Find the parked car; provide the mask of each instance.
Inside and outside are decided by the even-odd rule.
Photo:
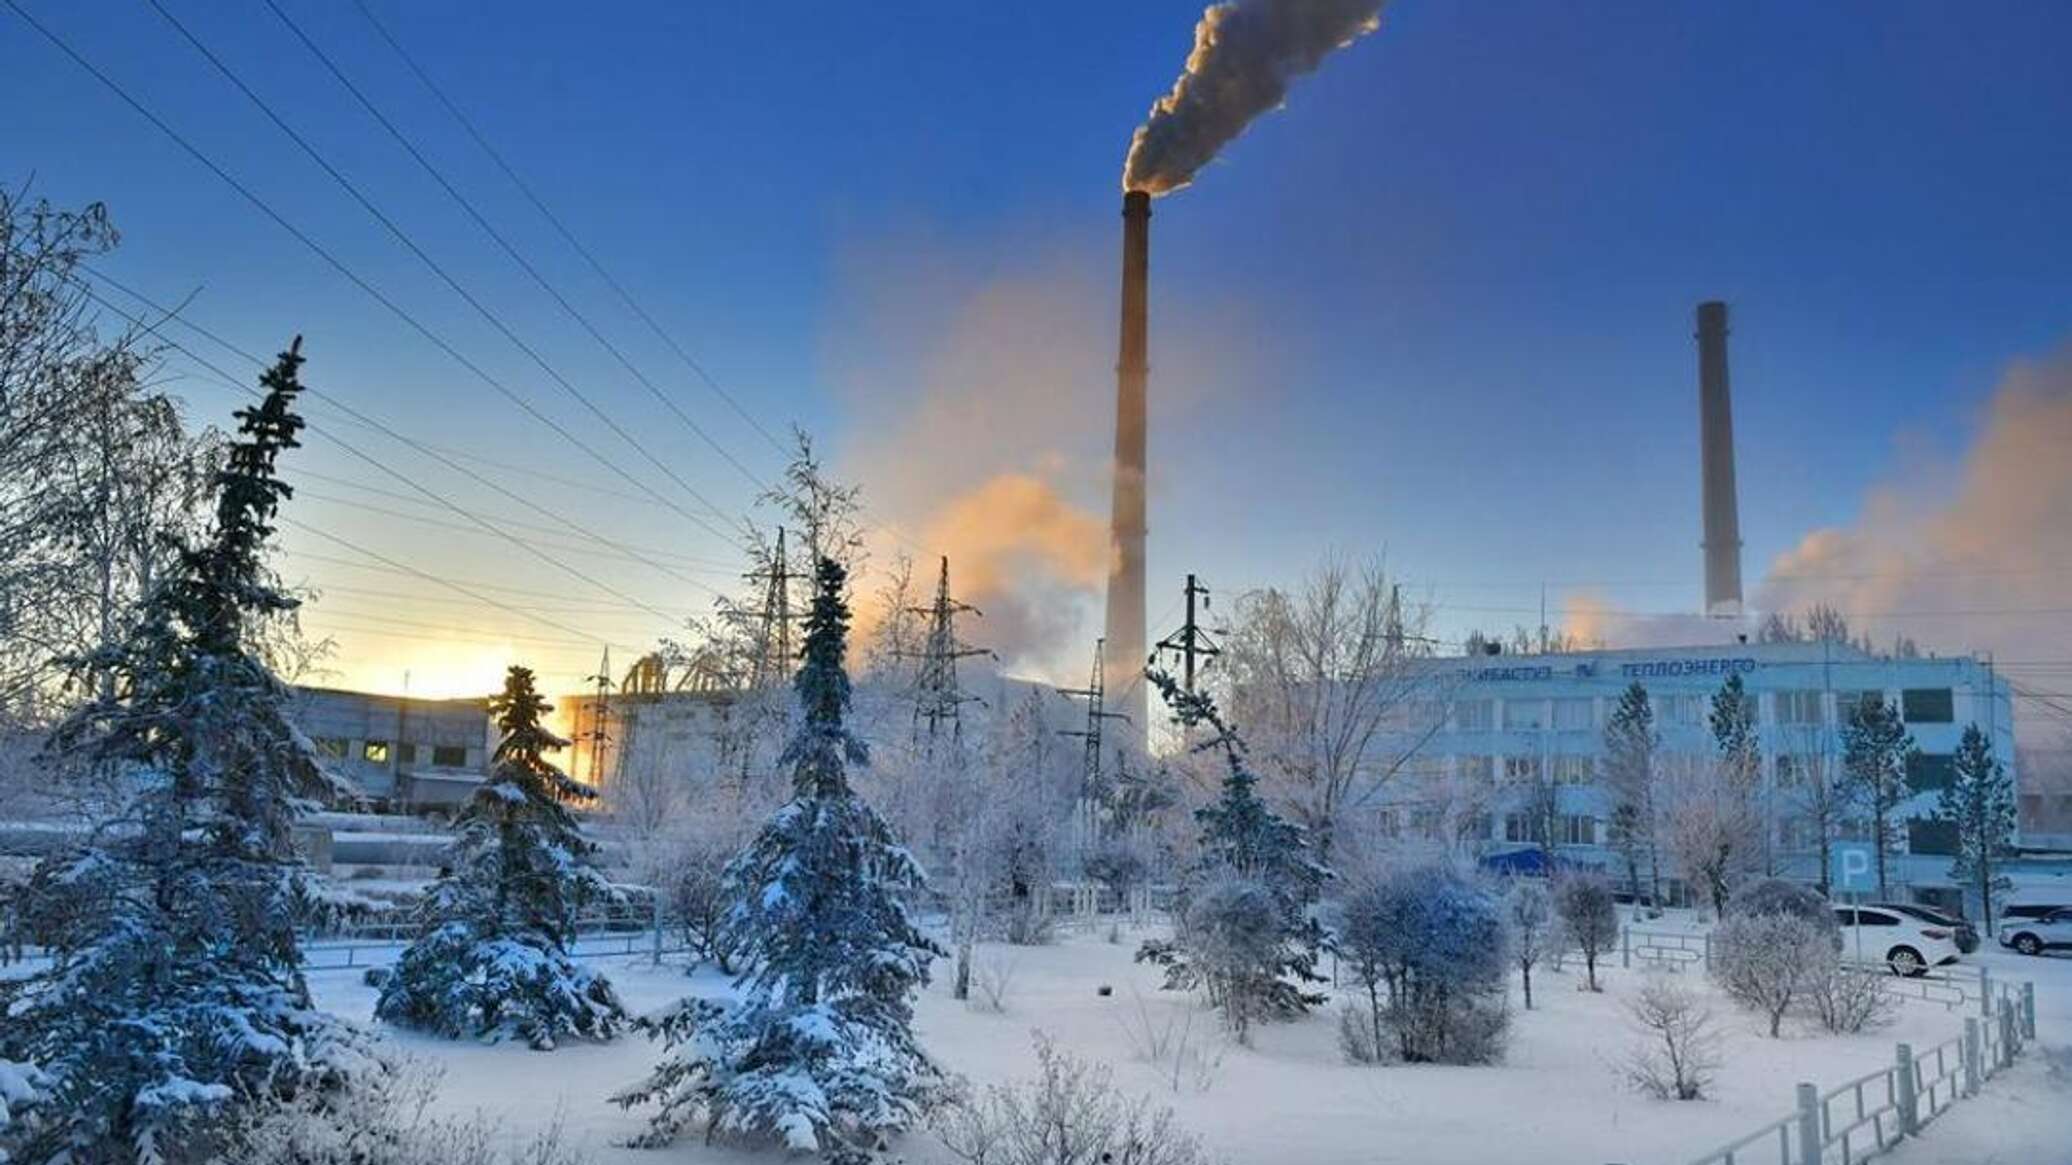
[[[1970,923],[1935,908],[1918,904],[1875,902],[1868,905],[1885,910],[1895,911],[1936,927],[1949,929],[1960,953],[1969,954],[1977,950],[1981,942],[1978,930]]]
[[[1913,977],[1925,975],[1930,968],[1957,962],[1962,957],[1951,928],[1932,924],[1894,910],[1868,907],[1837,907],[1834,914],[1841,929],[1842,952],[1845,959],[1860,957],[1866,963],[1883,963],[1898,975]]]
[[[2051,949],[2072,949],[2072,908],[2024,905],[2011,907],[2002,915],[1999,926],[2001,943],[2025,955],[2035,956]]]

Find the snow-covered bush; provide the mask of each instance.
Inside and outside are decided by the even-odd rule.
[[[1773,877],[1752,880],[1737,888],[1728,900],[1723,917],[1783,914],[1801,918],[1822,929],[1839,935],[1839,926],[1830,903],[1813,887]]]
[[[1257,778],[1246,762],[1242,740],[1224,723],[1209,695],[1185,690],[1169,675],[1154,667],[1145,676],[1172,708],[1177,725],[1204,738],[1196,749],[1222,753],[1225,770],[1218,799],[1195,813],[1201,828],[1198,860],[1184,874],[1175,909],[1181,921],[1172,940],[1148,940],[1135,958],[1165,967],[1167,989],[1206,988],[1241,1040],[1255,1020],[1294,1017],[1325,999],[1300,984],[1322,982],[1314,968],[1321,937],[1305,906],[1330,874],[1311,857],[1304,831],[1273,813],[1257,795]]]
[[[1599,958],[1618,941],[1619,926],[1613,893],[1609,883],[1602,875],[1591,872],[1579,872],[1564,876],[1556,885],[1554,893],[1556,906],[1567,939],[1583,957],[1586,968],[1586,985],[1591,992],[1601,990],[1595,975]]]
[[[404,951],[376,1002],[376,1018],[449,1037],[519,1038],[544,1051],[569,1036],[609,1040],[627,1019],[609,980],[569,957],[579,912],[587,902],[609,898],[615,891],[590,861],[596,846],[583,837],[567,803],[596,798],[592,787],[575,781],[545,759],[547,751],[567,746],[541,723],[550,707],[536,691],[531,670],[514,664],[491,708],[502,734],[490,780],[480,787],[457,821],[453,870],[429,892],[430,930]]]
[[[17,1136],[26,1139],[28,1126],[36,1117],[35,1110],[49,1100],[50,1077],[32,1065],[0,1059],[0,1136],[13,1127]],[[0,1149],[0,1165],[12,1160],[4,1149]]]
[[[1334,906],[1332,944],[1363,995],[1356,1007],[1369,1030],[1350,1045],[1378,1049],[1391,1044],[1397,1055],[1409,1062],[1484,1063],[1500,1057],[1509,1017],[1504,998],[1507,961],[1502,913],[1496,900],[1447,866],[1387,870],[1361,878]]]
[[[1810,1012],[1826,1031],[1839,1034],[1854,1034],[1884,1026],[1894,1018],[1899,1005],[1898,999],[1884,989],[1885,974],[1876,968],[1830,960],[1820,973],[1811,975],[1805,995]]]
[[[296,445],[299,343],[264,374],[262,403],[239,411],[240,430],[214,480],[214,517],[204,537],[180,540],[175,557],[118,640],[75,664],[86,689],[99,693],[58,728],[50,745],[65,762],[96,770],[126,797],[119,811],[83,844],[41,862],[22,909],[48,925],[51,965],[26,977],[0,979],[0,1059],[37,1065],[53,1100],[0,1130],[0,1153],[22,1162],[182,1163],[219,1161],[236,1122],[294,1097],[326,1094],[389,1069],[384,1052],[365,1034],[314,1007],[302,973],[295,926],[309,895],[307,870],[292,844],[296,818],[344,790],[323,774],[309,740],[293,727],[289,693],[263,660],[263,636],[298,604],[273,581],[264,559],[278,509],[291,490],[276,474],[277,456]]]
[[[1712,975],[1724,992],[1737,1003],[1766,1016],[1771,1037],[1779,1036],[1782,1019],[1795,1005],[1805,1001],[1810,990],[1827,975],[1837,958],[1828,931],[1805,918],[1784,914],[1731,916],[1712,931]]]
[[[585,1158],[568,1145],[564,1126],[558,1117],[547,1129],[523,1144],[513,1145],[502,1125],[482,1113],[466,1119],[434,1115],[431,1110],[443,1072],[425,1061],[403,1061],[393,1075],[367,1080],[328,1095],[305,1095],[255,1115],[236,1128],[232,1150],[224,1157],[241,1165],[581,1165]]]
[[[1220,1045],[1211,1047],[1194,1025],[1198,1011],[1190,1005],[1166,1010],[1162,1019],[1154,1014],[1152,1005],[1132,987],[1133,1007],[1119,1014],[1118,1025],[1135,1058],[1156,1067],[1176,1094],[1185,1083],[1198,1092],[1207,1091],[1219,1074],[1225,1049]]]
[[[1659,1099],[1701,1100],[1719,1066],[1719,1038],[1712,1028],[1713,1015],[1696,993],[1677,978],[1659,971],[1650,973],[1639,992],[1628,1002],[1627,1010],[1640,1036],[1623,1064],[1627,1081],[1636,1088]]]
[[[979,1092],[964,1087],[953,1091],[931,1116],[931,1127],[950,1154],[969,1165],[1209,1165],[1198,1140],[1179,1127],[1170,1108],[1153,1109],[1148,1097],[1127,1098],[1114,1089],[1110,1068],[1092,1065],[1058,1049],[1040,1032],[1035,1035],[1039,1074],[1020,1086],[991,1085]]]
[[[1515,881],[1507,893],[1503,904],[1504,916],[1511,956],[1521,972],[1524,1007],[1533,1008],[1532,975],[1534,967],[1551,952],[1564,944],[1559,916],[1555,912],[1552,897],[1544,884],[1536,880],[1522,878]]]
[[[804,662],[793,684],[802,710],[798,730],[783,756],[792,767],[794,798],[771,816],[753,842],[728,867],[727,880],[733,903],[720,934],[741,968],[732,1001],[686,999],[644,1026],[667,1050],[647,1080],[613,1097],[621,1106],[656,1105],[643,1145],[665,1145],[692,1122],[702,1122],[709,1133],[776,1143],[839,1163],[866,1162],[883,1138],[910,1127],[940,1083],[941,1075],[911,1032],[913,995],[927,981],[930,961],[945,953],[921,932],[899,897],[925,888],[925,875],[885,822],[852,788],[846,770],[868,761],[864,743],[845,726],[851,686],[843,665],[848,620],[845,568],[825,557],[817,564],[815,597],[806,626]]]
[[[974,982],[977,989],[979,1002],[987,1010],[997,1013],[1006,1012],[1008,999],[1012,990],[1017,966],[1013,957],[994,955],[978,960],[974,969]]]
[[[732,903],[724,875],[732,852],[716,838],[686,835],[665,848],[666,862],[653,873],[656,890],[661,895],[664,912],[682,935],[688,949],[698,961],[712,963],[721,973],[732,974],[730,953],[721,939],[722,925]]]

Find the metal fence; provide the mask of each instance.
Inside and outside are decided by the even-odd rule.
[[[1980,1015],[1965,1017],[1961,1034],[1919,1053],[1906,1043],[1896,1045],[1892,1064],[1824,1091],[1811,1083],[1798,1083],[1792,1111],[1693,1161],[1690,1165],[1853,1165],[1891,1149],[1906,1137],[1917,1135],[1958,1100],[1977,1094],[1985,1081],[2010,1066],[2036,1033],[2033,983],[1996,984],[1983,971],[1976,981],[1975,996]]]

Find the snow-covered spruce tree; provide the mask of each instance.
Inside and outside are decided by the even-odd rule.
[[[1610,820],[1610,842],[1626,868],[1629,890],[1637,906],[1643,900],[1642,871],[1646,865],[1648,901],[1658,907],[1662,899],[1657,837],[1660,811],[1654,758],[1660,742],[1647,689],[1636,680],[1622,693],[1608,719],[1603,734],[1604,752],[1603,775],[1614,800]]]
[[[1889,855],[1898,850],[1905,840],[1905,824],[1900,817],[1900,805],[1912,795],[1906,776],[1911,757],[1917,751],[1913,737],[1907,730],[1899,706],[1876,693],[1868,693],[1849,713],[1842,731],[1844,784],[1869,819],[1879,897],[1888,895]]]
[[[262,622],[294,609],[263,563],[273,515],[292,491],[276,474],[276,457],[296,445],[299,339],[262,378],[263,403],[237,412],[241,428],[215,481],[214,515],[207,537],[179,546],[176,567],[154,586],[124,639],[78,663],[79,672],[108,680],[102,692],[58,728],[51,747],[110,772],[130,791],[124,809],[75,851],[49,857],[32,885],[33,910],[66,923],[49,933],[54,963],[30,978],[0,981],[0,1059],[36,1064],[49,1100],[0,1134],[0,1159],[102,1165],[208,1162],[237,1158],[233,1129],[259,1111],[343,1088],[389,1067],[371,1038],[314,1007],[302,975],[294,926],[318,897],[290,840],[296,815],[337,790],[318,768],[308,741],[289,723],[289,694],[251,647]]]
[[[2002,853],[2008,848],[2016,821],[2015,795],[2012,782],[1993,753],[1992,745],[1975,722],[1966,726],[1955,758],[1953,780],[1941,790],[1937,816],[1953,824],[1958,852],[1950,870],[1952,879],[1976,892],[1981,906],[1980,918],[1992,920],[1993,890],[2005,884],[2005,876],[1998,873]]]
[[[1165,967],[1167,990],[1202,986],[1240,1034],[1256,1019],[1289,1018],[1325,1001],[1322,994],[1304,989],[1303,984],[1322,982],[1314,966],[1323,935],[1305,911],[1330,873],[1312,858],[1305,831],[1275,814],[1257,794],[1257,779],[1247,763],[1243,741],[1223,719],[1210,695],[1184,690],[1169,674],[1155,667],[1146,670],[1146,679],[1160,692],[1183,731],[1200,736],[1197,750],[1222,752],[1226,768],[1218,799],[1195,812],[1201,829],[1197,859],[1183,875],[1175,911],[1179,924],[1173,939],[1146,941],[1135,958]],[[1266,902],[1272,941],[1259,941],[1257,905]],[[1259,953],[1247,966],[1237,966],[1228,956],[1242,949]],[[1206,896],[1199,910],[1193,899]]]
[[[489,708],[502,734],[490,776],[458,818],[452,871],[429,894],[431,926],[401,957],[377,999],[376,1018],[450,1037],[521,1038],[537,1049],[549,1050],[565,1035],[609,1040],[628,1018],[608,980],[568,955],[582,907],[614,893],[607,879],[591,862],[596,846],[585,838],[567,804],[596,799],[595,789],[564,774],[545,755],[568,745],[540,722],[551,706],[536,692],[532,670],[514,664]]]
[[[728,868],[735,903],[722,931],[741,968],[734,1001],[686,999],[644,1026],[669,1052],[647,1080],[613,1098],[623,1106],[658,1105],[642,1144],[659,1147],[699,1120],[708,1134],[772,1141],[840,1163],[865,1162],[885,1136],[908,1129],[942,1079],[911,1033],[913,993],[927,982],[931,959],[945,954],[912,921],[897,892],[922,888],[926,876],[879,816],[849,785],[847,766],[868,762],[864,743],[844,725],[851,698],[844,657],[849,617],[846,568],[825,557],[819,560],[801,667],[794,682],[802,721],[783,758],[792,768],[794,794]]]

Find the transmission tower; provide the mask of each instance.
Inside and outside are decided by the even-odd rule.
[[[1185,621],[1179,629],[1159,641],[1155,649],[1177,654],[1181,657],[1183,669],[1183,690],[1190,694],[1195,694],[1198,670],[1209,660],[1221,654],[1221,650],[1197,620],[1197,598],[1203,611],[1209,607],[1209,589],[1197,581],[1197,576],[1191,573],[1186,576],[1185,591]]]
[[[795,575],[788,566],[785,527],[779,526],[773,552],[765,566],[744,576],[749,582],[763,584],[762,600],[754,611],[729,611],[729,617],[752,626],[752,656],[749,671],[749,688],[756,690],[783,683],[793,671],[792,624],[799,618],[792,610],[791,597]]]
[[[968,657],[993,654],[989,649],[973,646],[957,638],[954,621],[960,613],[983,617],[978,609],[950,596],[948,558],[942,557],[934,600],[928,606],[906,608],[907,613],[925,616],[929,626],[920,650],[902,654],[920,660],[915,680],[914,736],[919,740],[925,722],[930,748],[946,724],[953,739],[961,739],[961,706],[982,700],[962,692],[957,675],[957,660]]]
[[[1108,719],[1129,721],[1125,713],[1106,710],[1103,655],[1105,650],[1105,638],[1096,640],[1090,683],[1085,689],[1058,689],[1061,696],[1086,700],[1088,707],[1086,728],[1078,730],[1064,730],[1059,734],[1083,740],[1085,751],[1081,799],[1098,799],[1102,794],[1103,725]]]
[[[594,683],[596,691],[592,707],[591,730],[585,735],[590,747],[590,760],[588,783],[595,787],[602,788],[604,754],[610,740],[609,722],[610,718],[610,691],[613,686],[608,644],[604,649],[598,672],[585,681]]]

